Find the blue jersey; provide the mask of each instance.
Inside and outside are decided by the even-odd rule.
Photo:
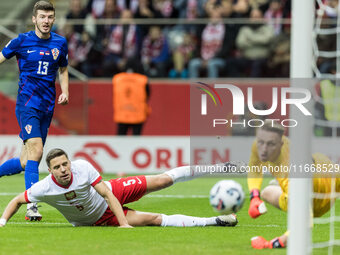
[[[29,32],[20,34],[19,36],[8,43],[2,52],[6,59],[16,56],[18,63],[20,75],[17,102],[17,106],[31,107],[44,112],[53,112],[56,97],[55,82],[56,77],[59,67],[66,67],[68,64],[68,53],[67,42],[65,38],[52,32],[49,39],[40,39],[33,30]]]

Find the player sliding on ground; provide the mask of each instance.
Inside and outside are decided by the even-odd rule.
[[[188,166],[175,168],[159,175],[143,176],[138,176],[114,179],[103,182],[101,176],[91,164],[83,160],[70,161],[66,153],[60,149],[52,149],[46,157],[46,161],[49,168],[50,175],[35,184],[29,189],[15,197],[7,206],[0,220],[0,227],[5,226],[6,222],[13,216],[22,204],[33,202],[44,202],[54,207],[61,212],[66,219],[74,226],[119,226],[124,228],[128,228],[132,226],[167,226],[182,227],[205,226],[235,226],[238,222],[235,215],[223,215],[215,217],[204,218],[181,215],[168,215],[153,213],[135,211],[126,207],[121,207],[125,204],[138,200],[146,194],[166,188],[177,182],[189,180],[207,173],[200,172],[193,167]]]
[[[289,141],[287,137],[283,135],[284,129],[281,125],[266,121],[264,125],[256,131],[256,139],[253,143],[249,165],[249,167],[254,169],[248,173],[248,186],[250,193],[251,200],[248,213],[252,218],[256,218],[267,212],[266,206],[261,198],[266,202],[283,211],[287,211],[288,199],[288,172],[280,171],[271,171],[274,167],[289,166]],[[251,242],[253,248],[257,249],[272,248],[282,248],[287,246],[288,231],[281,236],[268,241],[261,236],[253,237]],[[330,209],[331,203],[330,199],[313,199],[313,217],[320,217]],[[331,192],[331,178],[317,178],[313,177],[313,186],[314,192],[327,194]],[[276,179],[278,184],[271,184],[264,188],[260,194],[263,172],[263,168],[267,168]],[[317,153],[312,155],[312,160],[315,165],[321,164],[325,164],[330,167],[334,165],[329,158],[322,154]],[[336,178],[336,191],[340,193],[340,179]],[[255,166],[258,166],[259,171],[255,171]]]

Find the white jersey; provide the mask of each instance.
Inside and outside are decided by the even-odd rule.
[[[44,202],[54,207],[61,212],[70,223],[75,226],[85,226],[92,225],[101,218],[108,206],[104,198],[92,187],[102,180],[102,178],[95,168],[88,162],[84,160],[77,160],[72,162],[71,163],[71,170],[72,174],[71,181],[68,187],[64,187],[59,184],[51,174],[42,180],[36,183],[29,189],[25,191],[25,198],[27,202]]]

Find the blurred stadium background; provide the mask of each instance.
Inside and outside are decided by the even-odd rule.
[[[258,109],[264,109],[272,104],[272,87],[289,87],[291,10],[291,0],[115,0],[53,0],[56,7],[56,20],[54,31],[66,37],[69,43],[70,85],[70,104],[64,108],[57,106],[45,150],[55,147],[67,148],[72,159],[83,158],[88,160],[104,173],[155,173],[190,162],[190,84],[197,81],[210,83],[226,81],[238,85],[244,90],[251,85],[257,90],[253,97]],[[113,121],[112,76],[126,69],[121,61],[131,58],[141,65],[150,79],[151,94],[149,102],[153,111],[144,126],[142,137],[116,137],[116,125]],[[334,85],[339,66],[339,42],[337,32],[338,26],[338,0],[316,0],[315,5],[315,23],[313,36],[310,40],[314,54],[312,66],[315,78],[329,81]],[[21,148],[18,136],[19,129],[14,114],[18,74],[17,64],[14,58],[0,66],[0,163],[18,154]],[[336,162],[340,163],[340,152],[335,149],[339,132],[340,109],[337,88],[332,95],[332,103],[325,104],[325,99],[319,83],[313,88],[315,125],[313,131],[318,143],[311,150],[326,153]],[[15,2],[0,0],[0,49],[19,33],[32,30],[31,11],[36,0],[21,0]],[[219,160],[225,161],[234,160],[248,161],[254,133],[252,129],[226,128],[225,136],[229,139],[222,151],[205,151],[211,155],[212,162]],[[197,60],[214,62],[219,68],[215,74],[197,66]],[[121,24],[126,24],[121,35],[117,29]],[[252,42],[244,40],[248,33],[254,38]],[[276,111],[270,118],[283,119]],[[44,162],[40,167],[40,171],[47,172]],[[328,242],[323,247],[333,245]],[[243,116],[247,119],[255,116]],[[226,107],[231,106],[229,101]]]
[[[223,81],[233,82],[245,90],[250,85],[255,87],[254,101],[258,110],[271,106],[271,87],[289,87],[291,7],[291,0],[154,0],[132,1],[116,0],[54,0],[57,18],[53,30],[67,37],[69,43],[70,85],[70,104],[65,107],[56,107],[53,123],[49,135],[67,135],[64,141],[57,138],[61,146],[68,146],[71,134],[82,140],[70,143],[73,147],[71,154],[89,158],[100,157],[105,154],[115,160],[113,141],[110,145],[105,139],[116,139],[116,125],[113,121],[112,76],[126,68],[119,61],[131,58],[142,66],[150,79],[151,95],[149,101],[152,111],[143,129],[143,135],[151,142],[136,145],[128,152],[134,154],[119,164],[128,171],[134,171],[170,168],[189,160],[188,152],[190,129],[190,83],[200,81],[212,82]],[[1,65],[0,96],[0,132],[3,139],[8,139],[1,144],[0,163],[19,151],[18,128],[14,113],[18,74],[16,62],[14,58]],[[19,33],[32,29],[31,10],[35,0],[23,0],[14,4],[1,0],[0,36],[1,48]],[[310,42],[318,46],[313,51],[318,54],[315,60],[314,70],[317,77],[334,78],[336,69],[336,41],[336,34],[315,34],[315,43],[312,38]],[[316,103],[316,115],[320,121],[315,128],[315,134],[320,137],[333,135],[337,128],[337,115],[326,118],[319,85],[315,87],[315,93],[322,100]],[[316,16],[320,28],[336,28],[337,16],[337,1],[316,1]],[[198,58],[207,62],[217,60],[222,62],[216,77],[203,68],[194,68]],[[121,23],[136,27],[123,33],[133,42],[119,41],[125,46],[116,51],[115,42],[122,39],[117,34],[117,28]],[[247,137],[254,135],[254,129],[226,128],[225,136],[238,137]],[[150,136],[161,136],[166,140],[169,135],[177,146],[171,147],[165,146]],[[133,157],[140,158],[140,163],[144,168],[125,166]],[[236,159],[231,152],[222,152],[223,160]],[[50,136],[47,143],[47,149],[54,144],[54,137]],[[248,161],[248,154],[243,152],[241,160]],[[282,118],[276,111],[270,118]],[[330,155],[338,163],[340,155]],[[248,33],[254,40],[245,40]],[[216,24],[220,25],[219,29],[210,29]],[[92,136],[111,136],[100,139]],[[152,30],[157,23],[159,30]],[[150,27],[152,31],[152,41],[149,34]],[[150,144],[147,149],[143,144]],[[232,150],[233,142],[228,149]],[[210,41],[210,37],[218,39]],[[111,168],[109,172],[117,172]]]

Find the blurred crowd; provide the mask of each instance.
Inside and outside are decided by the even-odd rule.
[[[290,23],[281,21],[291,19],[291,0],[111,0],[89,0],[85,6],[81,0],[70,0],[70,10],[66,17],[67,21],[78,20],[84,20],[83,24],[76,22],[70,22],[59,28],[57,32],[67,37],[69,49],[69,64],[90,77],[111,77],[115,74],[126,69],[126,64],[131,60],[143,67],[145,74],[151,77],[169,78],[224,77],[289,77],[290,47]],[[324,0],[329,9],[320,14],[326,19],[333,19],[337,17],[336,9],[338,4],[338,0]],[[331,50],[337,46],[333,36],[318,36],[317,40],[323,49]],[[335,59],[320,59],[317,64],[322,72],[331,72],[334,67]],[[192,20],[202,19],[207,20],[201,24],[182,24],[179,19]],[[147,19],[170,19],[168,24],[153,22],[138,22]],[[248,23],[232,22],[228,21],[240,18],[247,19]],[[103,21],[116,20],[115,24]],[[329,22],[323,27],[333,25]]]

